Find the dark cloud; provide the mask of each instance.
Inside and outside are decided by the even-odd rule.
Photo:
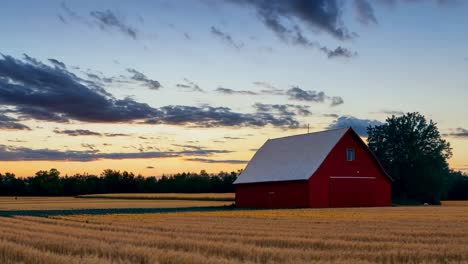
[[[378,120],[360,119],[355,117],[349,116],[341,116],[331,123],[327,128],[328,129],[335,129],[339,128],[352,127],[356,132],[358,134],[361,136],[367,136],[367,127],[370,126],[376,126],[384,124]]]
[[[56,130],[58,129],[54,130],[54,133],[58,134],[62,134],[70,136],[97,136],[102,137],[100,136],[111,137],[123,137],[130,136],[130,134],[118,133],[101,133],[84,129],[68,130]]]
[[[97,145],[91,144],[82,143],[81,145],[83,148],[87,148],[91,150],[95,150],[96,146]]]
[[[155,167],[153,166],[147,166],[146,169],[155,169]]]
[[[14,140],[7,140],[8,142],[17,143],[25,143],[29,141],[22,140],[16,139]]]
[[[119,160],[126,159],[143,159],[166,158],[194,156],[209,156],[213,154],[220,154],[231,153],[231,151],[223,150],[208,150],[210,149],[196,150],[170,151],[162,152],[157,151],[147,152],[140,152],[126,153],[122,152],[114,153],[101,153],[96,149],[83,151],[67,150],[63,151],[50,149],[33,149],[22,147],[0,145],[0,160],[7,161],[74,161],[83,162],[107,159]]]
[[[229,108],[204,105],[199,107],[193,106],[166,106],[158,108],[153,108],[146,104],[137,102],[131,98],[117,99],[105,90],[99,83],[80,78],[66,68],[54,67],[44,64],[26,55],[22,61],[6,55],[1,55],[0,60],[0,104],[7,107],[11,107],[11,112],[21,117],[56,122],[67,122],[71,120],[86,122],[111,123],[135,123],[185,125],[201,127],[213,127],[217,126],[240,127],[244,126],[259,127],[270,125],[275,127],[288,128],[298,127],[299,123],[293,116],[280,117],[267,113],[242,113],[234,112]]]
[[[160,88],[161,88],[161,83],[156,80],[149,79],[146,75],[134,69],[130,68],[128,68],[127,71],[133,75],[131,78],[132,80],[140,82],[144,85],[150,89],[157,90]]]
[[[305,90],[302,89],[296,86],[293,87],[286,91],[286,95],[288,95],[290,100],[301,101],[320,103],[324,103],[325,101],[329,101],[331,106],[337,106],[343,104],[344,102],[343,98],[338,96],[333,96],[331,97],[326,95],[323,91]]]
[[[25,55],[24,60],[18,60],[10,56],[4,55],[0,58],[0,104],[16,107],[17,113],[43,120],[49,118],[44,113],[51,113],[50,121],[64,121],[70,119],[89,122],[126,122],[138,119],[149,118],[159,113],[157,109],[152,108],[146,104],[139,103],[129,98],[121,99],[114,98],[99,85],[85,81],[64,68],[51,67]]]
[[[216,163],[233,164],[244,164],[248,162],[247,160],[220,160],[201,158],[187,158],[184,160],[188,161],[204,163]]]
[[[312,115],[312,112],[310,110],[310,106],[299,105],[287,104],[270,104],[256,103],[255,102],[254,107],[258,113],[275,113],[282,117],[308,116]]]
[[[224,107],[220,107],[204,106],[200,107],[190,106],[166,106],[159,109],[164,113],[158,118],[148,119],[143,123],[152,124],[156,124],[189,125],[193,127],[200,127],[239,126],[237,127],[244,126],[261,127],[270,124],[276,127],[293,128],[298,127],[299,123],[294,117],[276,117],[269,113],[257,113],[253,114],[247,113],[240,113],[232,112],[230,108]]]
[[[235,41],[233,39],[231,35],[227,33],[223,32],[217,28],[213,26],[210,29],[211,33],[215,36],[219,38],[224,42],[230,46],[233,47],[238,50],[242,48],[243,47],[243,43],[238,43]]]
[[[374,10],[371,4],[366,0],[354,0],[353,5],[354,3],[354,8],[356,15],[357,20],[361,23],[367,25],[371,23],[376,24],[377,24],[377,20],[374,13]]]
[[[286,93],[289,97],[291,100],[304,101],[313,102],[317,102],[321,103],[324,102],[327,97],[324,92],[319,92],[311,90],[307,91],[302,89],[298,87],[293,87],[286,92]]]
[[[313,28],[327,33],[341,40],[350,39],[354,37],[344,25],[341,18],[342,14],[341,6],[339,1],[335,0],[290,0],[286,1],[280,0],[228,0],[229,2],[247,5],[249,5],[255,8],[259,17],[260,17],[266,26],[274,31],[279,33],[290,30],[285,24],[283,20],[298,20]]]
[[[203,149],[203,147],[195,145],[191,145],[185,144],[187,145],[177,144],[172,144],[172,146],[174,146],[186,149],[190,149],[199,150]]]
[[[233,95],[237,94],[242,95],[258,95],[258,93],[252,91],[242,90],[234,90],[229,88],[219,87],[214,91],[224,94],[229,95]]]
[[[112,29],[116,29],[125,35],[133,39],[137,39],[137,30],[124,22],[123,18],[119,17],[110,10],[105,11],[94,11],[90,12],[90,16],[94,18],[98,23],[101,29],[104,30]]]
[[[227,136],[223,137],[224,139],[233,140],[241,140],[246,138],[240,137],[234,137],[230,136]]]
[[[451,132],[449,133],[444,134],[444,136],[446,136],[458,138],[468,138],[468,129],[463,128],[461,127],[457,127],[459,128],[451,129]]]
[[[54,130],[54,133],[59,134],[64,134],[70,136],[100,136],[103,134],[96,132],[92,131],[83,129],[77,129],[75,130]]]
[[[180,83],[176,84],[176,87],[183,89],[186,91],[201,92],[203,93],[204,91],[199,85],[190,80],[186,78],[183,79],[184,83]]]
[[[345,58],[350,58],[354,57],[358,55],[357,52],[353,52],[347,49],[340,46],[331,51],[329,48],[325,47],[321,47],[320,50],[327,54],[328,58],[336,58],[340,57]]]
[[[335,96],[330,98],[331,102],[331,106],[336,106],[340,105],[344,103],[344,100],[341,98],[343,97]]]
[[[20,123],[17,122],[20,121],[16,118],[11,117],[0,113],[0,130],[31,130],[29,127]]]
[[[62,62],[56,59],[51,58],[49,59],[48,59],[54,66],[62,68],[66,68],[66,65]]]
[[[340,40],[353,39],[356,34],[350,32],[344,25],[341,18],[342,14],[342,2],[335,0],[291,0],[287,1],[279,0],[226,0],[229,2],[251,7],[255,8],[257,15],[266,27],[271,30],[285,43],[307,47],[315,48],[327,54],[328,58],[343,57],[352,57],[355,53],[341,47],[334,49],[322,46],[317,42],[311,40],[305,36],[301,27],[297,22],[301,22],[308,27],[314,32],[318,30],[329,34]]]

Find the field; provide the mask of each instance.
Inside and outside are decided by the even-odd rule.
[[[189,263],[327,263],[334,262],[359,263],[468,263],[468,202],[448,202],[441,206],[338,209],[240,210],[221,208],[217,211],[201,211],[137,214],[58,215],[46,217],[24,216],[0,217],[0,263]]]
[[[154,200],[187,200],[210,201],[234,201],[235,195],[234,193],[146,193],[114,193],[112,194],[103,194],[83,195],[77,196],[80,198],[97,198],[120,199],[131,199]]]
[[[156,200],[150,199],[146,200],[126,199],[109,199],[103,198],[91,199],[85,199],[70,197],[0,197],[0,211],[11,210],[60,210],[83,209],[99,209],[146,208],[168,208],[191,207],[204,207],[229,205],[233,202],[221,201],[203,201],[181,200]]]

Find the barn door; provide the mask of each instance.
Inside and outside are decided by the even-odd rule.
[[[375,206],[377,205],[376,198],[376,177],[352,177],[354,176],[345,177],[331,176],[329,180],[329,195],[330,207],[364,207]]]

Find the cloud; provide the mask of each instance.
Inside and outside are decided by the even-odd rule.
[[[278,117],[270,113],[240,113],[232,112],[230,108],[226,107],[214,107],[205,105],[200,107],[190,106],[165,106],[158,109],[162,111],[162,113],[158,118],[149,119],[143,122],[147,124],[159,124],[182,125],[188,125],[192,127],[218,127],[222,126],[227,127],[239,127],[243,126],[258,127],[262,127],[270,124],[276,127],[289,128],[296,128],[299,126],[299,122],[292,116],[282,116]]]
[[[101,29],[104,30],[112,29],[116,29],[125,35],[133,39],[137,39],[137,35],[138,33],[136,29],[125,23],[124,18],[119,17],[110,10],[104,11],[91,11],[90,16],[94,18],[98,23]]]
[[[243,47],[243,43],[237,43],[235,42],[230,34],[223,32],[217,28],[213,26],[211,26],[210,31],[213,35],[217,37],[230,46],[233,47],[238,50],[242,48]]]
[[[352,52],[349,50],[340,46],[331,51],[329,48],[325,47],[321,47],[320,50],[327,54],[327,55],[329,59],[341,57],[344,58],[351,58],[356,56],[359,54],[356,52]]]
[[[320,103],[325,101],[326,97],[325,93],[323,92],[319,92],[311,90],[307,91],[302,89],[298,87],[294,87],[290,89],[285,93],[289,96],[291,100],[303,101],[314,102],[318,102]]]
[[[232,164],[244,164],[248,162],[247,160],[220,160],[201,158],[187,158],[184,160],[188,161],[206,163],[215,163]]]
[[[313,113],[309,110],[310,106],[299,105],[287,104],[270,104],[256,103],[255,102],[254,107],[258,113],[276,113],[280,116],[285,117],[304,116],[309,116]]]
[[[199,85],[190,80],[186,78],[183,79],[184,83],[180,83],[176,84],[176,87],[183,89],[187,91],[197,92],[201,92],[203,93],[204,91]]]
[[[332,97],[331,98],[331,106],[336,106],[340,105],[344,103],[344,99],[343,101],[342,97],[336,96]]]
[[[157,110],[145,104],[137,102],[129,98],[117,99],[113,97],[99,85],[82,79],[64,68],[51,67],[26,55],[23,61],[3,54],[0,60],[0,104],[16,107],[18,114],[41,120],[60,121],[62,122],[71,119],[88,122],[126,122],[138,119],[148,118],[158,114]]]
[[[404,115],[404,112],[403,111],[389,110],[382,110],[381,113],[388,115],[392,115],[399,116]]]
[[[444,136],[447,136],[457,138],[468,138],[468,129],[466,129],[461,127],[457,127],[459,128],[451,129],[451,132],[449,133],[444,134]]]
[[[280,117],[267,113],[243,113],[233,112],[229,107],[218,107],[205,105],[200,107],[194,106],[172,105],[154,108],[144,103],[138,102],[131,98],[117,99],[104,89],[99,83],[83,79],[71,72],[66,68],[49,66],[27,55],[21,60],[3,54],[0,58],[0,104],[11,108],[11,112],[23,118],[27,118],[55,122],[68,122],[72,120],[84,122],[107,123],[135,123],[181,125],[201,127],[241,127],[245,126],[260,127],[270,125],[281,128],[293,128],[298,127],[299,123],[293,116]]]
[[[56,130],[52,131],[57,134],[62,134],[70,136],[95,136],[102,137],[100,136],[111,137],[119,137],[124,136],[122,137],[129,136],[130,136],[130,134],[118,133],[101,133],[84,129],[68,130]]]
[[[341,18],[342,13],[339,1],[333,0],[291,0],[287,1],[279,0],[229,0],[229,2],[240,4],[253,6],[256,10],[259,17],[262,19],[266,26],[275,31],[281,32],[289,29],[284,25],[282,20],[289,20],[294,19],[302,22],[311,27],[331,35],[341,40],[350,39],[354,37],[344,25]]]
[[[133,75],[131,78],[132,80],[140,82],[144,85],[150,89],[155,90],[157,90],[161,88],[161,83],[156,80],[149,79],[146,75],[134,69],[130,68],[128,68],[127,71]]]
[[[265,26],[276,34],[285,43],[307,47],[315,48],[327,54],[328,58],[333,58],[341,56],[351,58],[355,53],[341,47],[334,49],[329,49],[310,39],[305,36],[299,22],[311,29],[312,32],[320,31],[328,34],[340,40],[345,40],[352,39],[357,35],[354,33],[350,33],[342,21],[342,2],[335,0],[291,0],[287,1],[279,0],[225,0],[228,2],[240,5],[254,8],[257,12],[257,16]]]
[[[246,138],[241,137],[237,137],[227,136],[222,137],[225,139],[234,140],[241,140]]]
[[[62,68],[66,68],[66,65],[62,62],[56,59],[51,58],[47,59],[50,61],[48,62],[51,62],[54,66]]]
[[[233,95],[237,94],[242,95],[258,95],[258,93],[252,91],[242,90],[234,90],[229,88],[219,87],[214,91],[224,94],[229,95]]]
[[[356,16],[356,19],[362,24],[368,25],[369,23],[377,24],[377,20],[374,13],[374,10],[371,4],[366,0],[354,0],[353,4]]]
[[[143,159],[166,158],[193,156],[209,156],[213,154],[220,154],[231,153],[231,151],[223,150],[212,150],[208,149],[198,150],[169,151],[163,152],[154,151],[150,152],[136,152],[126,153],[122,152],[114,153],[101,153],[97,150],[93,149],[83,151],[67,150],[64,151],[51,149],[33,149],[22,147],[0,145],[0,160],[7,161],[71,161],[84,162],[108,159],[114,160],[131,159]]]
[[[95,150],[96,146],[97,145],[91,144],[82,143],[81,145],[82,147],[87,148],[91,150]]]
[[[327,128],[328,129],[335,129],[339,128],[352,127],[355,131],[355,132],[361,136],[367,136],[367,127],[370,126],[375,126],[382,125],[383,123],[379,121],[375,120],[365,119],[360,119],[355,117],[349,116],[342,116],[340,117],[339,117],[330,124]]]
[[[103,134],[96,132],[95,132],[88,130],[82,129],[78,129],[76,130],[61,130],[63,131],[58,130],[54,130],[54,133],[59,134],[64,134],[70,136],[100,136]]]
[[[277,95],[284,95],[285,91],[282,89],[277,88],[269,83],[267,82],[262,82],[258,81],[253,83],[256,86],[262,88],[261,92],[262,94]]]
[[[336,106],[340,105],[344,103],[344,101],[342,97],[336,96],[331,97],[326,95],[323,91],[317,92],[319,91],[309,90],[304,90],[296,86],[293,87],[286,91],[286,95],[288,95],[290,100],[303,101],[319,103],[323,103],[328,100],[329,101],[331,106]]]
[[[29,127],[23,124],[16,122],[20,120],[13,118],[3,114],[0,114],[0,130],[31,130]]]
[[[153,166],[147,166],[146,169],[155,169],[155,167]]]

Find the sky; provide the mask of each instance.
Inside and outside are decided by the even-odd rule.
[[[441,134],[453,146],[453,157],[449,160],[450,168],[468,171],[468,109],[465,102],[468,97],[468,2],[459,0],[197,0],[126,1],[120,0],[46,1],[6,0],[0,3],[0,172],[14,172],[17,176],[30,176],[39,170],[58,169],[63,174],[88,173],[99,174],[105,169],[125,170],[146,176],[205,170],[211,172],[241,170],[256,151],[268,138],[305,133],[309,132],[352,126],[364,138],[367,125],[380,125],[388,117],[409,112],[419,112],[437,123]]]

